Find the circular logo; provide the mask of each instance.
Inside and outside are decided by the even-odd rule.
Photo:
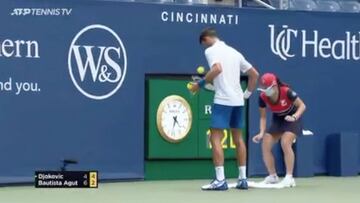
[[[82,94],[91,99],[100,100],[107,99],[116,93],[122,85],[125,78],[127,67],[127,57],[125,48],[119,36],[110,28],[106,26],[98,24],[94,24],[83,28],[73,39],[70,46],[68,56],[68,67],[71,78],[74,85]]]

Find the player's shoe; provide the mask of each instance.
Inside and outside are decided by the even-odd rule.
[[[266,184],[276,184],[280,182],[279,177],[276,175],[270,175],[266,177],[261,183]]]
[[[239,179],[237,183],[236,188],[242,190],[247,190],[248,188],[248,186],[247,179]]]
[[[202,186],[201,190],[214,190],[221,191],[228,190],[228,186],[226,180],[219,181],[216,179],[214,179],[210,184]]]
[[[285,177],[279,184],[283,186],[284,187],[296,187],[296,183],[294,178],[292,177]]]

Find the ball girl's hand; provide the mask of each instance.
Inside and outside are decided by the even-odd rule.
[[[252,138],[253,142],[256,143],[260,143],[260,142],[262,139],[264,135],[262,134],[264,133],[260,133],[258,134]]]

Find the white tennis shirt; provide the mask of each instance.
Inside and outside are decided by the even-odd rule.
[[[245,73],[253,66],[246,60],[242,54],[233,48],[227,45],[222,41],[218,40],[215,44],[205,50],[205,55],[211,69],[216,62],[220,64],[222,68],[222,72],[214,79],[213,83],[215,90],[214,103],[217,104],[229,106],[244,106],[244,100],[243,91],[241,87],[240,80],[241,72]]]

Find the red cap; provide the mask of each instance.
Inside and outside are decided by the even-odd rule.
[[[261,78],[261,85],[264,87],[269,87],[277,84],[277,79],[275,78],[277,78],[274,74],[270,73],[265,73]]]

